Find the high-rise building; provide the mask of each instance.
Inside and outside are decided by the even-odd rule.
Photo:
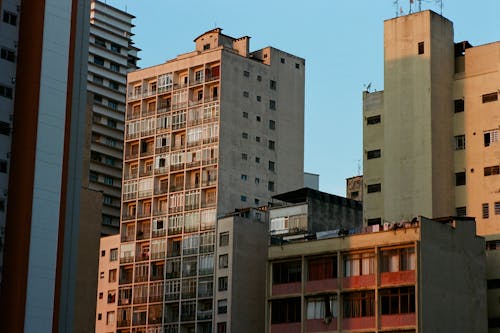
[[[232,211],[236,208],[267,204],[275,193],[303,187],[304,59],[270,47],[249,53],[249,37],[234,38],[223,34],[218,27],[195,38],[196,49],[157,66],[129,73],[124,156],[120,258],[117,323],[117,332],[145,329],[152,332],[210,332],[215,325],[213,311],[214,262],[217,215]]]
[[[2,10],[2,19],[0,31],[1,57],[0,103],[3,111],[0,120],[0,169],[5,170],[5,158],[10,157],[7,210],[5,228],[4,261],[0,294],[0,332],[27,332],[72,331],[74,322],[75,288],[77,277],[77,249],[79,241],[80,196],[86,100],[86,79],[89,19],[88,2],[72,0],[43,0],[39,1],[4,1],[0,3]],[[0,184],[5,198],[7,180],[3,175]],[[0,200],[0,211],[5,211],[5,202]],[[12,119],[12,132],[8,123]]]
[[[391,221],[409,220],[418,215],[433,217],[470,215],[476,218],[478,234],[500,234],[500,187],[499,164],[500,144],[498,140],[500,105],[498,100],[500,75],[499,64],[500,42],[472,47],[468,42],[453,43],[453,23],[432,11],[423,11],[385,21],[384,44],[384,91],[364,92],[364,143],[364,222],[369,224]]]
[[[125,106],[126,90],[126,76],[129,71],[136,69],[137,53],[139,49],[134,46],[132,40],[133,15],[115,8],[101,1],[91,0],[88,66],[88,81],[90,122],[89,134],[90,138],[90,161],[89,170],[85,170],[89,180],[89,188],[103,193],[102,212],[102,234],[109,234],[118,233],[120,220],[120,203],[123,156],[123,141]]]

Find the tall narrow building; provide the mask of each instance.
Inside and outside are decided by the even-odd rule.
[[[364,216],[366,224],[375,224],[387,221],[409,220],[419,215],[435,217],[459,215],[476,217],[478,234],[500,234],[500,188],[499,163],[500,146],[498,140],[500,105],[498,100],[500,75],[499,67],[500,41],[474,47],[467,42],[453,43],[453,22],[431,11],[423,11],[385,21],[384,44],[384,91],[364,92],[364,144]]]
[[[90,146],[90,163],[88,172],[89,188],[103,193],[102,212],[102,234],[108,234],[118,233],[120,218],[120,204],[125,104],[126,92],[126,76],[129,71],[137,68],[137,53],[139,49],[134,46],[132,40],[133,15],[115,8],[101,1],[91,0],[88,78],[89,105],[91,118],[89,130],[91,139]]]
[[[119,280],[117,320],[117,332],[148,330],[152,332],[215,332],[214,301],[214,264],[224,265],[226,257],[215,258],[217,216],[242,207],[267,204],[275,193],[303,187],[304,95],[305,60],[271,47],[249,53],[249,37],[234,38],[223,34],[218,27],[194,39],[196,47],[194,51],[179,56],[160,65],[133,72],[128,75],[128,92],[125,135]]]

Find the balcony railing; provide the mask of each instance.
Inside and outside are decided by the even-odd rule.
[[[138,283],[139,282],[144,282],[148,281],[148,275],[138,275],[140,276],[135,276],[134,282]]]
[[[118,300],[118,304],[119,306],[126,305],[130,305],[131,303],[131,299],[129,298],[122,298],[124,299],[120,299]]]
[[[129,263],[134,261],[134,256],[124,256],[120,258],[120,263]]]
[[[163,252],[152,252],[151,255],[151,259],[154,260],[161,259],[165,258],[165,252],[161,251]]]
[[[122,218],[123,221],[135,219],[135,214],[124,214],[123,213]]]
[[[165,294],[165,300],[178,300],[180,296],[180,293],[176,292],[178,293],[171,293]]]
[[[135,305],[136,304],[140,304],[148,302],[147,301],[147,297],[134,297],[133,301]]]
[[[161,229],[159,230],[153,230],[152,233],[152,237],[161,237],[166,235],[166,229]]]
[[[151,315],[148,319],[148,324],[160,324],[162,323],[162,319],[161,315],[157,317],[151,317]]]
[[[125,159],[128,160],[133,159],[137,159],[139,155],[138,152],[133,152],[135,153],[128,153],[125,155]]]
[[[164,280],[163,279],[163,274],[154,274],[156,275],[152,275],[150,279],[152,281]]]
[[[204,289],[206,290],[199,289],[198,292],[198,296],[199,298],[203,298],[212,297],[213,295],[213,290],[209,289],[211,290]]]
[[[198,311],[197,314],[197,320],[208,320],[212,319],[213,310],[206,310],[204,311]]]
[[[136,198],[137,197],[137,193],[135,192],[131,193],[125,193],[123,194],[123,198],[125,201],[130,200],[132,200]]]
[[[155,148],[156,155],[157,154],[159,154],[167,152],[171,149],[170,148],[169,146],[162,146],[164,147],[159,147]]]
[[[131,320],[121,320],[117,321],[117,327],[127,327],[131,325]]]
[[[367,317],[347,318],[343,318],[342,322],[342,326],[343,330],[357,330],[370,329],[375,328],[375,317],[371,316],[373,317]]]
[[[150,295],[149,298],[149,302],[161,302],[163,301],[163,297],[160,295]]]
[[[282,295],[295,294],[300,293],[301,286],[301,282],[291,282],[293,283],[288,283],[274,284],[272,287],[272,294],[273,296]]]
[[[169,86],[162,87],[158,87],[157,90],[158,94],[160,94],[171,91],[172,89],[172,85],[167,85]]]

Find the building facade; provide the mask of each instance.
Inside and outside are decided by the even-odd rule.
[[[366,224],[388,221],[410,220],[420,214],[432,217],[456,215],[461,216],[474,216],[477,222],[478,234],[500,234],[500,184],[498,155],[500,151],[498,136],[500,104],[498,100],[499,62],[500,42],[473,47],[467,42],[453,43],[453,23],[432,11],[424,11],[384,21],[384,81],[385,91],[363,93],[364,201],[364,218]]]
[[[196,49],[160,65],[129,73],[123,169],[120,260],[117,320],[117,332],[128,332],[146,329],[150,332],[208,332],[215,330],[213,303],[216,222],[218,215],[242,207],[267,204],[276,192],[302,187],[303,181],[304,60],[271,47],[249,53],[249,37],[235,38],[225,35],[217,28],[195,38]]]
[[[89,170],[85,170],[89,180],[89,189],[103,193],[102,201],[102,234],[106,235],[118,233],[120,220],[120,202],[123,159],[126,86],[126,77],[128,72],[137,68],[137,53],[139,49],[134,46],[132,40],[133,15],[117,9],[101,1],[91,0],[88,64],[88,71],[89,113],[90,159]]]
[[[6,111],[2,115],[2,122],[12,115],[12,129],[2,127],[2,152],[8,149],[10,160],[7,211],[6,215],[3,271],[0,295],[0,332],[10,332],[69,331],[73,329],[75,302],[75,287],[77,276],[77,251],[79,236],[80,197],[85,116],[86,90],[86,51],[88,47],[89,6],[87,2],[64,0],[46,0],[33,2],[2,1],[1,59],[11,63],[9,69],[2,68],[1,102]],[[11,144],[3,137],[11,133]],[[17,28],[20,33],[16,42]]]
[[[119,254],[118,250],[120,241],[120,235],[111,235],[113,236],[102,237],[100,241],[99,272],[97,294],[95,326],[95,333],[101,333],[112,332],[116,331],[116,314],[117,300],[118,284]]]
[[[382,229],[378,225],[366,227],[363,233],[311,240],[303,240],[270,246],[267,279],[266,332],[272,333],[325,332],[445,332],[486,332],[486,265],[484,251],[485,239],[476,235],[475,224],[471,218],[431,220],[422,217],[412,223],[403,223]]]

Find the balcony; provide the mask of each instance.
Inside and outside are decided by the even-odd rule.
[[[290,283],[274,284],[272,287],[272,295],[274,296],[285,295],[296,294],[300,293],[301,289],[301,282],[294,282]]]
[[[154,238],[158,237],[162,237],[166,235],[166,229],[161,229],[159,230],[153,230],[152,233],[152,237]],[[153,255],[152,258],[154,259]]]
[[[374,287],[375,285],[375,277],[374,273],[369,275],[354,276],[348,277],[344,277],[343,280],[343,289],[365,288],[370,287]]]
[[[219,80],[220,76],[221,75],[206,75],[205,78],[205,82],[216,81],[214,80]]]
[[[131,179],[136,178],[138,177],[138,173],[136,172],[132,173],[128,173],[124,175],[124,179],[127,180]]]
[[[157,91],[156,89],[149,89],[151,90],[147,89],[149,90],[144,90],[143,93],[143,98],[145,98],[151,96],[156,95]]]
[[[374,329],[375,327],[375,317],[373,316],[371,317],[364,317],[348,318],[344,318],[342,321],[342,329],[345,330],[353,330]]]
[[[301,323],[299,322],[297,323],[288,323],[272,324],[271,327],[270,333],[300,333],[301,331]]]
[[[148,275],[136,275],[134,281],[134,282],[138,283],[143,282],[147,282],[148,280]]]
[[[193,162],[185,163],[186,168],[200,167],[199,166],[201,165],[201,161],[191,161]]]
[[[211,289],[199,289],[198,292],[198,297],[201,298],[205,298],[212,297],[213,295],[213,290]]]
[[[129,298],[122,298],[124,299],[120,299],[118,300],[118,304],[119,306],[126,305],[130,305],[131,303],[131,299]]]
[[[142,113],[142,117],[154,116],[155,114],[155,109],[150,109],[152,110],[143,110]]]
[[[120,264],[125,263],[130,263],[134,261],[134,256],[124,256],[120,258]]]
[[[184,163],[180,163],[180,164],[171,165],[170,167],[170,171],[175,171],[179,170],[184,169],[185,164]]]
[[[151,169],[149,170],[141,170],[140,175],[141,177],[150,176],[153,174],[153,170]]]
[[[337,325],[338,323],[337,318],[333,318],[330,322],[326,323],[324,319],[308,319],[306,322],[306,332],[322,332],[337,331]]]
[[[137,215],[137,217],[138,219],[150,217],[151,215],[151,210],[147,210],[143,211],[139,211]],[[145,230],[143,233],[143,234],[147,233],[149,237],[149,230]]]
[[[166,86],[158,87],[157,91],[158,93],[159,94],[160,94],[171,91],[172,89],[172,85],[170,85]]]
[[[163,296],[161,295],[150,295],[149,298],[149,302],[153,303],[158,302],[162,302],[163,300]]]
[[[129,320],[118,320],[117,323],[117,327],[127,327],[131,325],[131,321]]]
[[[164,153],[169,151],[170,149],[170,147],[168,146],[162,146],[164,147],[159,147],[155,148],[155,153],[158,154]]]
[[[216,164],[218,159],[217,158],[213,158],[211,159],[207,159],[202,161],[203,165],[205,165]]]
[[[149,253],[141,253],[136,256],[136,262],[144,261],[149,260]]]
[[[125,156],[125,160],[136,159],[137,159],[139,155],[138,152],[134,152],[130,153],[126,153]]]
[[[307,281],[305,287],[305,292],[310,293],[317,292],[334,290],[338,289],[338,279],[326,279],[322,280],[317,280]]]
[[[148,319],[148,324],[160,324],[162,323],[162,319],[161,315],[157,316],[150,315],[150,317]]]
[[[147,297],[134,297],[133,302],[135,304],[140,304],[147,303]]]
[[[178,300],[180,296],[180,293],[178,292],[174,293],[171,293],[165,294],[165,300],[167,301]]]
[[[381,286],[395,285],[406,284],[415,284],[416,280],[415,277],[415,273],[414,269],[409,271],[389,272],[384,272],[380,274],[380,282]]]
[[[159,167],[154,170],[155,175],[165,174],[168,173],[169,169],[169,167]]]
[[[120,272],[119,284],[121,285],[124,284],[128,284],[132,283],[132,269],[126,271],[125,272],[123,271]]]
[[[389,328],[404,327],[415,326],[416,324],[416,317],[415,313],[412,313],[408,314],[385,315],[381,315],[380,319],[380,323],[382,328]]]
[[[122,221],[125,221],[135,219],[135,214],[130,214],[126,213],[128,214],[123,214],[122,217]]]
[[[137,193],[133,192],[134,193],[124,193],[123,196],[123,200],[126,201],[135,199],[137,197]]]
[[[207,310],[203,311],[198,311],[197,314],[197,320],[211,320],[212,318],[213,311],[211,310]]]
[[[165,258],[165,252],[152,252],[151,254],[151,258],[152,260],[156,260]]]

